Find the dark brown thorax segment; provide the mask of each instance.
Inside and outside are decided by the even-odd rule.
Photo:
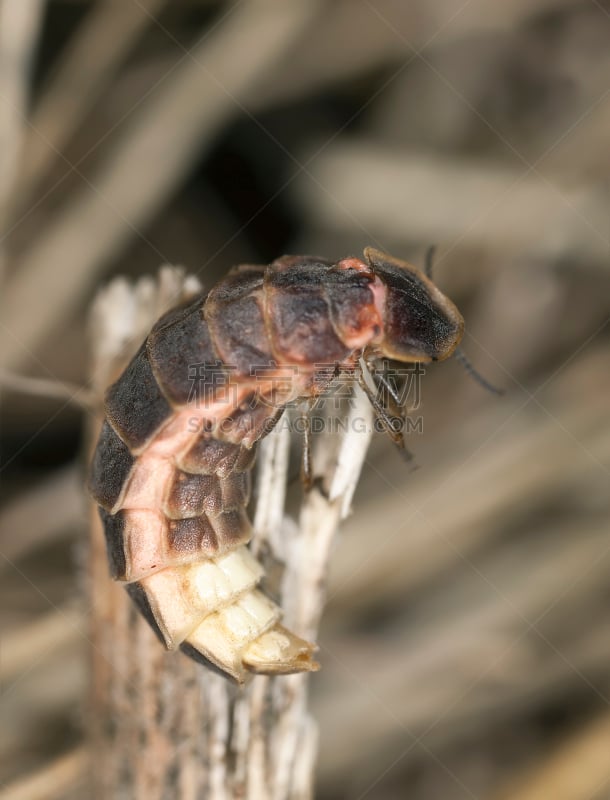
[[[339,337],[332,323],[328,295],[328,279],[332,268],[329,262],[315,259],[304,259],[298,262],[294,256],[272,263],[265,274],[266,317],[274,352],[279,363],[303,364],[311,368],[318,363],[330,363],[343,361],[349,354],[350,349]]]
[[[171,311],[156,324],[147,339],[147,353],[155,376],[163,393],[174,407],[180,407],[188,403],[203,404],[212,400],[224,378],[223,365],[203,316],[204,298],[200,297],[185,308]]]
[[[463,318],[455,306],[426,275],[410,264],[373,248],[366,248],[365,256],[376,276],[383,282],[385,289],[383,317],[384,321],[384,336],[381,349],[384,356],[406,362],[422,362],[442,360],[450,356],[462,337],[464,328]]]
[[[377,296],[382,288],[368,265],[356,258],[347,258],[338,262],[333,273],[333,280],[329,282],[329,302],[333,323],[342,340],[353,348],[363,348],[380,338],[383,330],[383,320]]]
[[[257,367],[267,367],[274,361],[264,314],[264,305],[263,268],[249,267],[230,273],[223,281],[210,291],[204,307],[205,318],[219,355],[232,374],[239,378],[251,376]]]
[[[354,350],[364,347],[381,335],[382,323],[374,291],[375,275],[367,264],[356,258],[344,259],[336,264],[320,258],[296,256],[287,256],[272,263],[265,274],[267,318],[273,348],[279,360],[310,366],[325,364],[341,363],[351,358]]]
[[[143,345],[118,380],[108,389],[105,399],[106,416],[112,427],[133,453],[139,453],[153,436],[172,415],[172,409],[155,376],[147,351],[146,345]]]

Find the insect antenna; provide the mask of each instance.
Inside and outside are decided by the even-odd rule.
[[[457,348],[454,353],[454,357],[458,360],[472,379],[487,391],[494,395],[501,396],[505,393],[503,389],[497,387],[483,377],[476,369],[469,360],[461,348]],[[434,259],[436,251],[436,245],[430,245],[426,251],[424,259],[424,270],[427,277],[431,280],[433,279],[433,271]]]
[[[485,390],[497,396],[501,396],[505,394],[505,390],[496,386],[487,380],[476,370],[461,348],[457,348],[454,352],[453,356],[463,367],[468,375]]]
[[[434,259],[436,251],[436,245],[430,245],[427,249],[424,258],[424,270],[427,277],[431,280],[433,280],[433,269]]]

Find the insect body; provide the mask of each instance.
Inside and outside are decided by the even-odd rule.
[[[263,569],[246,548],[252,532],[245,510],[250,494],[250,472],[258,440],[268,433],[290,401],[317,396],[329,382],[329,364],[351,375],[359,358],[426,362],[449,357],[463,336],[463,320],[454,305],[418,269],[369,247],[362,260],[348,257],[336,263],[308,256],[284,256],[268,266],[238,266],[208,293],[167,313],[158,321],[122,375],[106,392],[104,421],[90,471],[89,488],[100,507],[112,577],[126,583],[127,591],[168,649],[179,649],[242,682],[247,671],[276,674],[318,669],[313,657],[314,647],[280,625],[281,610],[258,589]]]

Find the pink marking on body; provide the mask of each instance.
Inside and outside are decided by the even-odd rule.
[[[209,429],[213,432],[216,427],[234,411],[239,404],[245,400],[252,388],[247,385],[230,384],[227,388],[227,397],[214,403],[200,404],[192,403],[175,412],[170,420],[149,443],[140,456],[149,456],[176,459],[189,450],[203,430]]]
[[[344,270],[351,269],[367,275],[372,279],[369,287],[373,295],[374,303],[362,310],[353,333],[347,336],[343,334],[343,339],[346,345],[355,349],[360,349],[372,344],[380,343],[384,336],[384,312],[386,297],[386,288],[369,264],[356,257],[347,257],[336,263],[337,268]]]
[[[268,370],[265,370],[261,379],[250,385],[249,392],[258,392],[262,398],[270,398],[276,404],[286,404],[309,394],[314,373],[313,367],[305,364],[289,364],[285,366],[280,365]]]
[[[206,417],[205,409],[193,406],[193,408],[188,407],[174,413],[168,422],[147,445],[141,455],[163,458],[168,458],[189,448],[196,438]]]
[[[132,581],[149,574],[158,569],[168,566],[166,549],[167,521],[163,515],[156,511],[148,510],[130,509],[126,512],[126,519],[124,533],[124,547],[127,565],[127,580]]]
[[[340,269],[353,269],[359,272],[368,274],[373,279],[369,287],[373,293],[375,305],[382,325],[385,313],[386,289],[385,285],[375,273],[371,266],[360,259],[355,257],[349,257],[339,261],[336,266]]]
[[[127,489],[116,510],[123,509],[148,509],[155,510],[163,507],[164,501],[176,468],[171,460],[149,454],[145,451],[137,460],[128,482]]]
[[[178,411],[151,441],[138,457],[124,493],[113,512],[123,509],[159,509],[163,507],[176,468],[176,460],[191,448],[203,430],[210,426],[212,432],[228,417],[255,391],[264,394],[278,389],[278,381],[286,386],[286,391],[282,393],[281,403],[287,402],[306,393],[311,383],[311,373],[296,372],[292,368],[277,367],[267,373],[261,381],[233,384],[227,387],[227,397],[214,403],[202,405],[191,404]]]
[[[348,269],[352,269],[363,273],[368,273],[372,278],[374,274],[370,266],[357,257],[348,257],[337,262],[336,267],[343,270]]]
[[[356,317],[353,321],[353,328],[351,332],[343,330],[340,335],[346,346],[356,349],[362,349],[368,346],[382,341],[384,334],[384,308],[386,296],[386,287],[376,275],[368,287],[373,295],[373,302],[359,309]]]
[[[381,329],[377,338],[376,341],[381,341],[384,337],[385,306],[386,306],[387,289],[382,280],[376,275],[374,280],[369,287],[373,293],[375,306],[377,310]]]

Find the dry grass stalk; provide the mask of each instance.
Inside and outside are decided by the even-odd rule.
[[[259,108],[271,102],[292,101],[299,97],[394,63],[398,64],[398,70],[416,57],[416,49],[426,50],[446,46],[453,41],[486,33],[492,35],[517,29],[535,16],[569,5],[571,0],[516,0],[502,4],[468,3],[458,7],[443,0],[417,0],[408,4],[398,3],[394,0],[379,0],[355,3],[351,0],[334,0],[325,7],[324,22],[315,32],[315,46],[299,47],[282,66],[272,83],[259,85],[252,96],[254,104]]]
[[[513,166],[494,162],[460,160],[428,154],[389,149],[371,139],[330,145],[311,167],[315,178],[322,186],[333,186],[332,196],[320,191],[309,178],[298,183],[305,211],[317,222],[334,230],[351,230],[356,223],[382,236],[429,241],[444,241],[465,247],[482,245],[510,252],[527,252],[530,258],[555,258],[568,252],[605,268],[608,254],[607,219],[602,187],[593,183],[562,186],[560,180],[551,183],[524,164]],[[551,232],[542,238],[540,229]],[[358,191],[362,185],[368,187],[366,192]]]
[[[307,711],[307,675],[276,677],[256,676],[241,690],[181,655],[165,653],[147,624],[139,617],[121,586],[108,578],[105,548],[96,508],[91,509],[92,536],[90,566],[92,612],[93,676],[90,723],[91,743],[95,753],[94,774],[96,797],[105,798],[229,800],[240,795],[252,800],[302,800],[312,796],[317,736],[315,724]],[[260,455],[260,485],[253,550],[270,565],[279,566],[283,576],[278,592],[287,624],[303,636],[315,639],[324,601],[327,564],[334,533],[341,519],[346,515],[368,445],[368,438],[357,425],[348,424],[342,434],[320,437],[313,461],[322,484],[303,498],[298,525],[283,516],[289,437],[288,427],[280,425],[262,444]],[[94,386],[100,393],[119,369],[162,309],[194,289],[178,270],[164,270],[159,287],[142,280],[132,291],[123,280],[116,281],[98,296],[92,315]],[[349,411],[351,418],[372,419],[368,401],[358,392]]]
[[[608,796],[608,788],[610,781],[610,714],[606,714],[585,725],[574,733],[519,781],[515,781],[512,787],[500,793],[495,800],[578,800],[602,800]]]
[[[84,747],[79,747],[44,766],[33,774],[14,782],[0,790],[0,800],[65,800],[68,792],[81,785],[88,761],[88,757]]]
[[[86,292],[94,285],[97,274],[133,235],[150,220],[229,119],[236,114],[257,82],[262,81],[316,12],[318,3],[282,3],[257,0],[240,6],[186,55],[167,81],[134,112],[129,129],[113,149],[101,170],[69,203],[65,211],[40,234],[21,261],[3,295],[0,309],[5,327],[11,334],[0,339],[0,365],[14,368],[58,322],[78,306]],[[24,315],[22,309],[30,306],[32,296],[46,299],[37,306],[36,314]],[[49,269],[49,264],[57,265],[69,263],[71,269]],[[253,39],[258,45],[254,48],[248,46]]]
[[[153,23],[151,17],[157,15],[167,0],[147,0],[141,4],[135,2],[105,3],[93,6],[79,29],[61,54],[61,60],[32,115],[31,126],[25,133],[24,156],[18,188],[19,200],[26,199],[37,182],[46,172],[68,143],[89,111],[93,108],[99,95],[137,42],[144,29]]]
[[[4,557],[0,562],[0,570],[10,562],[16,561],[42,545],[46,545],[82,523],[84,516],[84,505],[82,495],[82,477],[76,465],[71,465],[59,469],[22,492],[4,506],[0,515],[0,540]],[[19,530],[19,536],[14,535]]]
[[[15,187],[19,158],[25,127],[25,120],[28,97],[31,62],[38,36],[45,4],[44,0],[30,0],[26,3],[19,0],[0,0],[0,52],[2,56],[2,68],[0,72],[0,227],[4,227],[12,192]]]
[[[36,664],[50,652],[61,649],[73,643],[80,634],[84,623],[83,613],[70,605],[49,612],[36,618],[33,622],[2,636],[2,658],[0,662],[0,683],[5,687],[17,676],[25,672],[31,665]]]

